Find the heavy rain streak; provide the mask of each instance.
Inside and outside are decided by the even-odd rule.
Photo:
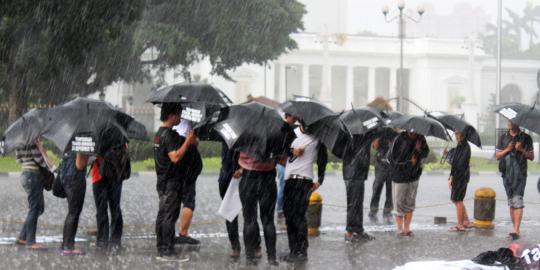
[[[540,2],[536,0],[361,0],[115,0],[48,1],[0,0],[0,202],[0,269],[444,269],[540,269]]]

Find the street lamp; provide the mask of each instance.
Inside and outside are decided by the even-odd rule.
[[[295,66],[290,66],[286,64],[285,65],[285,90],[284,101],[288,100],[287,99],[288,91],[288,71],[296,72],[296,70],[297,70]]]
[[[413,14],[409,14],[405,8],[405,4],[404,0],[399,0],[397,6],[398,10],[396,14],[390,16],[390,10],[388,6],[383,6],[381,10],[385,18],[386,22],[392,22],[396,20],[398,21],[398,36],[400,40],[400,59],[399,78],[398,93],[397,104],[396,108],[398,112],[402,110],[403,96],[403,85],[404,87],[403,78],[403,47],[405,36],[405,24],[407,19],[413,22],[418,23],[425,12],[425,8],[422,6],[418,6],[417,11],[418,17],[415,18]]]

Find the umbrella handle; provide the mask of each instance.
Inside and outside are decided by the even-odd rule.
[[[447,159],[448,155],[442,155],[440,161],[440,163],[441,165],[445,163],[448,159],[448,157]],[[445,148],[447,149],[450,143],[450,142],[447,141],[446,147]]]

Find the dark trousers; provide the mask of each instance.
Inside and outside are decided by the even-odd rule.
[[[363,210],[364,188],[364,180],[345,180],[347,203],[347,210],[346,227],[346,231],[361,234],[364,232],[363,223]]]
[[[21,240],[26,241],[28,245],[36,244],[36,234],[38,218],[44,211],[44,205],[43,186],[41,181],[39,178],[40,176],[38,171],[24,170],[21,175],[21,183],[24,189],[27,194],[28,206],[28,212],[25,221],[23,225],[18,239]]]
[[[73,176],[64,176],[61,181],[65,191],[68,204],[68,212],[64,224],[62,249],[69,250],[74,249],[75,237],[77,232],[80,214],[83,208],[86,189],[85,175],[84,171],[79,171]]]
[[[123,226],[123,219],[120,204],[122,188],[122,181],[118,181],[114,182],[108,179],[103,179],[93,184],[93,191],[96,208],[97,232],[97,246],[107,246],[108,244],[115,245],[120,245],[121,241]],[[110,224],[109,221],[109,215],[108,211],[110,211]]]
[[[231,244],[232,249],[238,251],[241,249],[240,244],[239,237],[238,216],[232,222],[226,221],[226,227],[228,235],[229,240]],[[220,196],[223,199],[229,186],[232,177],[229,177],[230,174],[223,172],[221,172],[218,180]]]
[[[276,175],[275,170],[264,172],[259,172],[244,170],[242,179],[239,186],[240,197],[243,209],[244,223],[244,243],[246,251],[246,256],[251,259],[255,256],[256,249],[259,248],[260,240],[259,241],[260,233],[257,218],[257,207],[259,204],[260,212],[260,216],[263,228],[265,242],[267,251],[267,255],[269,259],[275,259],[276,255],[276,231],[274,221],[274,215],[277,193],[277,189],[275,179]]]
[[[390,177],[390,172],[389,168],[377,166],[375,172],[375,179],[373,183],[373,189],[371,201],[370,206],[371,211],[375,213],[378,211],[380,198],[382,192],[384,186],[385,188],[385,194],[384,213],[388,214],[392,211],[393,207],[392,196],[392,181]]]
[[[179,217],[180,209],[182,198],[182,190],[168,189],[158,193],[159,197],[159,207],[156,222],[156,228],[157,246],[158,252],[174,252],[175,225]]]
[[[289,179],[285,181],[284,196],[284,202],[283,209],[286,221],[288,238],[290,253],[292,255],[303,255],[307,256],[308,243],[306,214],[309,203],[309,199],[313,182],[310,180],[299,180]]]

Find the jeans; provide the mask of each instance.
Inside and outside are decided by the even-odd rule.
[[[345,180],[347,203],[346,231],[361,234],[364,232],[363,223],[363,210],[364,188],[364,180]]]
[[[182,191],[175,189],[167,189],[164,191],[158,192],[159,198],[159,207],[156,222],[156,226],[157,248],[159,253],[170,252],[174,252],[175,225],[179,217],[182,198],[181,197]]]
[[[102,180],[93,184],[93,191],[96,208],[97,232],[97,245],[105,248],[108,244],[120,246],[121,240],[123,228],[123,219],[120,204],[122,189],[122,181],[113,182],[108,179],[100,179]],[[109,221],[109,215],[108,211],[110,211],[110,224]]]
[[[19,235],[19,240],[26,241],[28,245],[36,244],[36,234],[38,218],[44,211],[44,205],[43,186],[41,181],[39,178],[40,176],[38,171],[24,170],[21,175],[21,183],[24,189],[27,194],[28,206],[29,209],[26,218]]]
[[[283,208],[287,226],[287,230],[290,253],[292,255],[302,255],[307,256],[308,243],[306,214],[309,203],[309,198],[311,194],[311,190],[313,183],[311,180],[298,180],[290,179],[285,181],[284,200],[284,208]]]
[[[392,193],[392,183],[390,175],[390,171],[389,168],[377,166],[375,172],[375,179],[373,183],[373,190],[372,197],[370,205],[371,212],[375,214],[378,212],[379,204],[383,187],[385,187],[385,198],[383,214],[390,214],[393,208]]]
[[[228,235],[229,240],[231,244],[232,249],[238,251],[242,248],[240,246],[239,235],[238,218],[236,217],[232,222],[226,221],[226,227]],[[225,195],[230,183],[232,177],[227,177],[230,175],[222,171],[220,174],[218,181],[220,195],[222,199]]]
[[[277,211],[278,213],[283,212],[283,208],[284,202],[283,202],[285,183],[285,178],[284,180],[285,172],[285,167],[282,165],[278,164],[276,167],[278,182],[277,201],[276,205]]]
[[[79,221],[80,214],[83,208],[86,189],[85,175],[85,171],[80,171],[72,176],[64,176],[61,180],[66,193],[66,197],[68,204],[68,212],[64,224],[62,249],[66,250],[70,250],[74,249],[75,239]]]
[[[277,191],[275,179],[276,175],[275,170],[264,172],[260,172],[244,170],[242,179],[239,186],[240,197],[243,209],[244,223],[244,243],[246,251],[246,255],[248,259],[254,259],[256,250],[259,248],[260,241],[259,239],[260,235],[259,226],[257,220],[257,205],[259,205],[260,211],[260,216],[263,228],[264,236],[268,258],[272,260],[276,258],[276,231],[274,221],[274,216],[276,196]]]

